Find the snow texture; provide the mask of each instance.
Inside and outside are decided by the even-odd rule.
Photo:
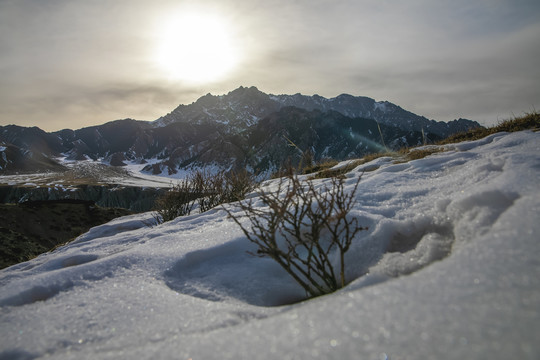
[[[446,145],[446,151],[421,159],[395,165],[390,158],[379,158],[348,173],[346,181],[349,190],[361,175],[356,204],[352,215],[370,229],[359,233],[346,257],[348,286],[335,293],[306,301],[302,289],[273,261],[247,254],[255,248],[221,208],[150,227],[154,220],[150,213],[124,217],[90,230],[65,247],[0,271],[0,359],[29,359],[50,357],[56,359],[444,359],[540,359],[540,305],[540,135],[534,131],[509,134],[499,133],[477,141]],[[275,182],[266,183],[268,190],[277,187]],[[257,205],[257,194],[249,195]]]
[[[74,161],[58,158],[59,162],[75,173],[76,178],[88,176],[94,178],[96,183],[107,184],[114,184],[120,186],[129,186],[147,188],[168,188],[172,186],[174,181],[186,176],[184,172],[175,177],[169,176],[170,177],[147,174],[141,171],[145,165],[130,163],[120,169],[108,166],[103,160],[93,161],[95,160]],[[44,173],[9,175],[0,176],[0,185],[8,185],[13,186],[17,185],[37,187],[49,187],[47,188],[61,187],[67,190],[75,190],[77,185],[67,185],[62,183],[66,182],[70,183],[72,179],[66,177],[64,173],[48,172]]]

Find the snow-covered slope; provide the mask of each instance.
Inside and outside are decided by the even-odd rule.
[[[540,359],[540,235],[540,133],[528,131],[510,134],[499,133],[478,141],[447,145],[447,151],[398,165],[382,157],[347,174],[349,188],[363,172],[353,216],[370,229],[359,233],[346,257],[349,284],[337,293],[289,305],[303,297],[301,289],[271,260],[254,257],[245,252],[254,248],[221,208],[149,228],[151,213],[122,218],[95,228],[63,248],[0,271],[0,359],[30,359],[50,356],[55,359],[470,359]]]

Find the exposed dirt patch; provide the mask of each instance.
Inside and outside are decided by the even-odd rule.
[[[11,265],[28,260],[40,254],[48,251],[71,240],[95,226],[100,225],[120,216],[132,214],[130,210],[115,208],[102,208],[90,201],[70,200],[57,200],[53,201],[40,201],[17,204],[0,204],[0,269]]]

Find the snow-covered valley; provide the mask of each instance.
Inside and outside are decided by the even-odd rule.
[[[102,160],[67,161],[61,157],[57,160],[69,170],[62,172],[46,172],[25,174],[9,175],[2,175],[0,178],[0,185],[56,188],[71,191],[81,184],[111,185],[162,188],[166,188],[170,187],[175,179],[181,178],[185,174],[180,173],[175,177],[158,176],[147,174],[141,171],[144,165],[134,163],[130,163],[123,167],[117,167],[111,166]]]
[[[121,218],[92,229],[68,245],[0,271],[0,359],[29,359],[50,357],[56,359],[396,359],[538,359],[540,355],[540,203],[540,134],[531,130],[511,134],[500,133],[475,141],[444,145],[446,151],[400,164],[385,156],[363,165],[346,174],[349,190],[362,175],[352,215],[369,230],[359,232],[346,256],[347,286],[332,294],[305,301],[302,289],[272,260],[247,254],[256,249],[222,208],[149,227],[153,220],[151,212]],[[276,189],[276,180],[265,183],[268,190]],[[231,204],[225,205],[239,216],[241,211]],[[249,195],[257,203],[257,193]]]

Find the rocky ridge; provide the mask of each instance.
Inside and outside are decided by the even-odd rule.
[[[215,96],[208,94],[189,105],[180,105],[170,113],[152,122],[125,119],[85,128],[47,133],[37,128],[25,128],[11,125],[0,127],[0,174],[46,171],[62,171],[61,165],[55,161],[55,157],[64,156],[69,160],[100,160],[111,166],[122,166],[131,161],[147,165],[143,171],[153,174],[174,174],[181,170],[211,166],[227,170],[244,168],[261,173],[271,173],[287,163],[297,164],[307,152],[316,161],[327,158],[342,160],[384,150],[394,150],[404,146],[413,146],[443,138],[451,134],[480,126],[477,122],[461,119],[446,123],[434,121],[407,111],[392,103],[344,94],[329,99],[319,96],[266,94],[255,87],[241,87],[224,95]]]

